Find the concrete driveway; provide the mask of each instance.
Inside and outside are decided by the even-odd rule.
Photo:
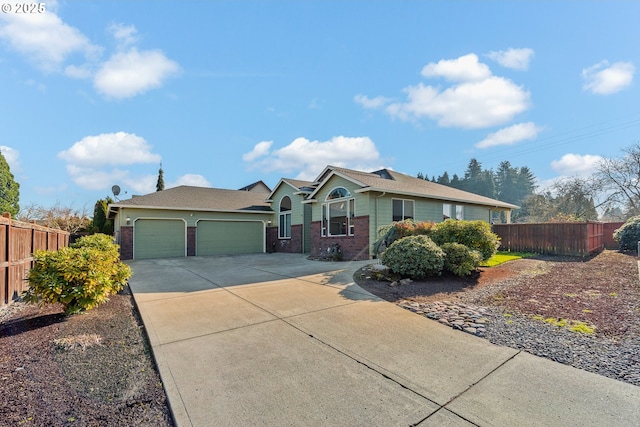
[[[488,341],[451,329],[374,297],[353,283],[353,272],[370,261],[342,263],[309,261],[303,254],[267,254],[130,261],[134,274],[129,282],[148,334],[177,426],[435,426],[568,426],[637,425],[640,415],[640,388],[566,366],[508,348],[495,346]]]

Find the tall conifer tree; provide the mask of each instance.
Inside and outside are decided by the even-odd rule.
[[[11,216],[15,218],[19,210],[19,184],[15,181],[14,176],[11,172],[8,163],[0,151],[0,213],[7,212],[11,214]]]
[[[156,191],[162,191],[166,188],[165,187],[163,176],[163,173],[162,164],[160,164],[160,168],[158,173],[158,177],[156,187]]]

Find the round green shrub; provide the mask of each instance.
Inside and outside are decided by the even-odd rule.
[[[459,243],[444,243],[441,247],[445,254],[444,265],[444,269],[458,276],[465,276],[476,270],[482,260],[482,256],[478,251],[471,249],[464,245]]]
[[[109,297],[121,290],[123,286],[131,275],[131,270],[129,266],[121,262],[119,258],[118,246],[114,244],[109,236],[99,235],[83,237],[71,247],[62,248],[57,251],[35,251],[33,266],[29,273],[29,289],[22,295],[25,301],[31,303],[62,303],[65,313],[72,314],[87,310],[107,301]]]
[[[630,218],[618,229],[614,231],[613,237],[615,241],[619,243],[620,249],[625,250],[633,250],[637,248],[638,242],[640,239],[640,216],[635,216]]]
[[[423,278],[432,275],[440,274],[444,266],[444,260],[445,254],[429,237],[422,235],[406,237],[395,241],[387,250],[382,253],[381,260],[391,271],[406,277],[415,278]]]
[[[489,223],[480,220],[474,221],[464,221],[449,219],[441,223],[437,223],[430,236],[433,241],[440,246],[446,243],[459,243],[464,245],[471,249],[478,251],[481,255],[483,260],[487,260],[495,254],[500,244],[499,236],[492,232]]]

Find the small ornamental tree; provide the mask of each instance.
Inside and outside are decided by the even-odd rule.
[[[422,235],[406,237],[395,241],[389,248],[382,253],[381,260],[392,272],[411,278],[423,278],[428,276],[440,274],[444,266],[444,262],[445,254],[429,237]]]
[[[118,247],[109,236],[102,234],[96,234],[81,238],[70,247],[61,248],[57,251],[35,251],[34,256],[34,264],[29,273],[29,289],[23,294],[23,298],[26,302],[44,304],[61,302],[67,315],[85,311],[107,301],[109,297],[121,290],[127,280],[131,275],[130,267],[120,261]]]
[[[618,229],[614,231],[613,237],[615,241],[619,243],[620,249],[625,250],[632,250],[637,248],[638,243],[640,240],[640,216],[635,216],[630,218]]]

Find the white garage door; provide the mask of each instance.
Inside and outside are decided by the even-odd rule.
[[[202,220],[197,223],[197,246],[196,255],[201,256],[208,255],[229,254],[252,253],[260,253],[264,251],[264,224],[260,221],[212,221]]]
[[[162,258],[173,257],[184,257],[186,254],[186,227],[185,222],[181,220],[159,219],[141,219],[134,222],[134,259]]]

